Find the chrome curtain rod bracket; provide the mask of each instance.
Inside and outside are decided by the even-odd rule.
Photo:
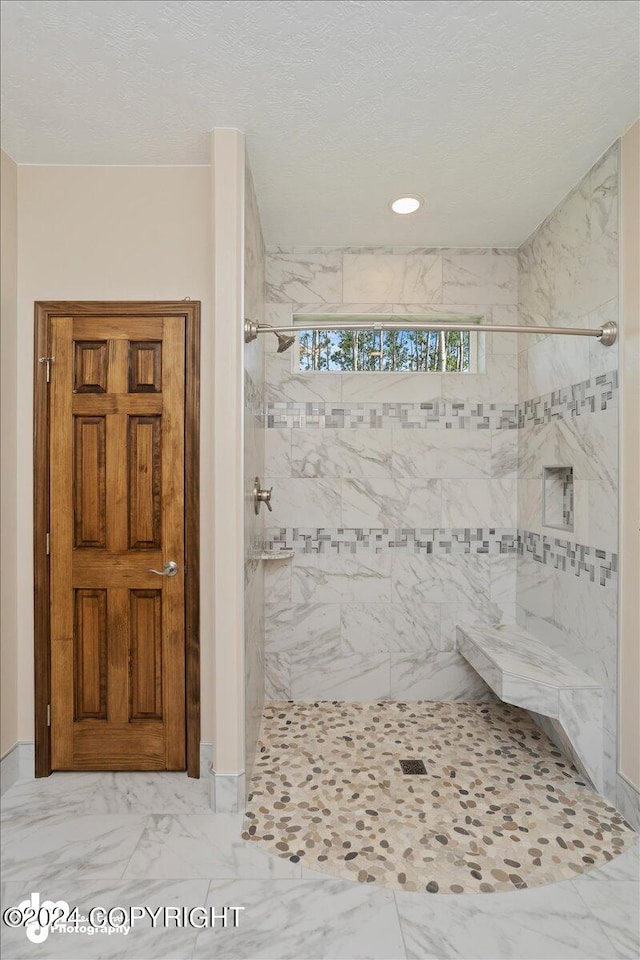
[[[598,339],[603,346],[611,346],[616,342],[618,333],[617,324],[613,321],[606,321],[603,325],[599,332]]]
[[[250,343],[256,340],[257,338],[259,328],[257,323],[246,318],[244,322],[244,339],[245,343]]]
[[[273,333],[280,338],[286,335],[294,335],[303,330],[331,330],[335,331],[362,330],[389,331],[400,330],[436,332],[446,329],[463,332],[478,332],[572,336],[583,336],[595,338],[604,346],[611,346],[616,342],[618,329],[615,321],[607,321],[599,328],[580,328],[533,326],[499,324],[493,325],[470,322],[470,317],[458,322],[454,316],[417,321],[414,314],[403,317],[396,315],[360,315],[348,316],[333,314],[293,315],[300,322],[275,327],[245,319],[244,338],[246,343],[253,342],[260,333]]]

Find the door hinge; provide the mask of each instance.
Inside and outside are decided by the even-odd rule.
[[[47,726],[50,727],[51,725],[51,708],[50,704],[47,704]]]
[[[50,554],[50,534],[48,531],[45,536],[45,552],[48,557]]]
[[[39,358],[39,363],[44,363],[46,366],[46,382],[49,383],[51,378],[51,364],[55,361],[55,357],[51,356],[44,356]]]

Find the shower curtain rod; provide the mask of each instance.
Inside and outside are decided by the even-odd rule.
[[[295,325],[291,324],[272,326],[245,319],[245,343],[253,342],[260,333],[293,334],[308,330],[331,330],[408,331],[438,332],[445,330],[460,332],[478,332],[552,335],[592,337],[598,339],[603,346],[612,346],[617,338],[617,323],[608,321],[598,328],[582,328],[501,324],[490,325],[472,322],[483,318],[467,316],[462,321],[455,316],[430,317],[424,320],[416,318],[415,314],[406,316],[374,314],[356,315],[322,314],[294,314],[292,319],[298,321]]]

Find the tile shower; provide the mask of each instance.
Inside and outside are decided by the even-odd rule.
[[[519,396],[524,416],[518,440],[518,522],[521,538],[516,585],[517,619],[522,626],[580,667],[604,687],[604,792],[638,826],[638,801],[616,774],[617,670],[618,439],[618,346],[603,349],[598,343],[576,337],[554,345],[550,338],[520,337],[519,368]],[[619,247],[618,243],[618,144],[611,148],[518,251],[520,323],[537,324],[550,317],[557,323],[570,326],[597,326],[618,318]],[[563,534],[543,528],[540,477],[544,466],[571,466],[573,470],[573,533]]]
[[[296,356],[266,354],[266,473],[274,488],[274,510],[267,533],[272,542],[294,548],[292,566],[267,571],[266,654],[267,697],[282,699],[484,699],[489,689],[455,650],[455,623],[468,618],[497,622],[515,619],[517,420],[517,356],[515,339],[486,336],[484,373],[295,373]],[[267,323],[283,322],[293,310],[306,313],[458,313],[483,315],[487,322],[514,322],[517,315],[517,261],[514,251],[345,250],[269,251],[267,258]]]
[[[491,324],[508,323],[596,327],[617,316],[618,270],[617,209],[618,157],[615,144],[519,249],[277,248],[266,251],[264,320],[275,326],[290,323],[291,313],[474,314],[486,323],[480,373],[299,372],[295,349],[278,355],[274,337],[258,338],[264,352],[264,485],[274,487],[273,512],[265,518],[264,539],[271,548],[292,548],[293,560],[264,564],[264,657],[253,658],[264,667],[265,700],[478,701],[495,699],[491,690],[456,650],[455,623],[518,623],[580,667],[605,688],[605,795],[637,824],[637,799],[616,775],[617,461],[617,347],[603,348],[596,340],[491,334]],[[559,524],[543,524],[543,468],[558,469],[565,482]],[[558,737],[550,723],[537,718],[552,739]]]

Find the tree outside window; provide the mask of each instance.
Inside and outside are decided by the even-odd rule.
[[[299,343],[300,371],[365,372],[406,372],[470,372],[474,371],[473,354],[478,334],[451,330],[429,331],[359,331],[353,330],[335,331],[307,330],[301,329],[298,339]]]

